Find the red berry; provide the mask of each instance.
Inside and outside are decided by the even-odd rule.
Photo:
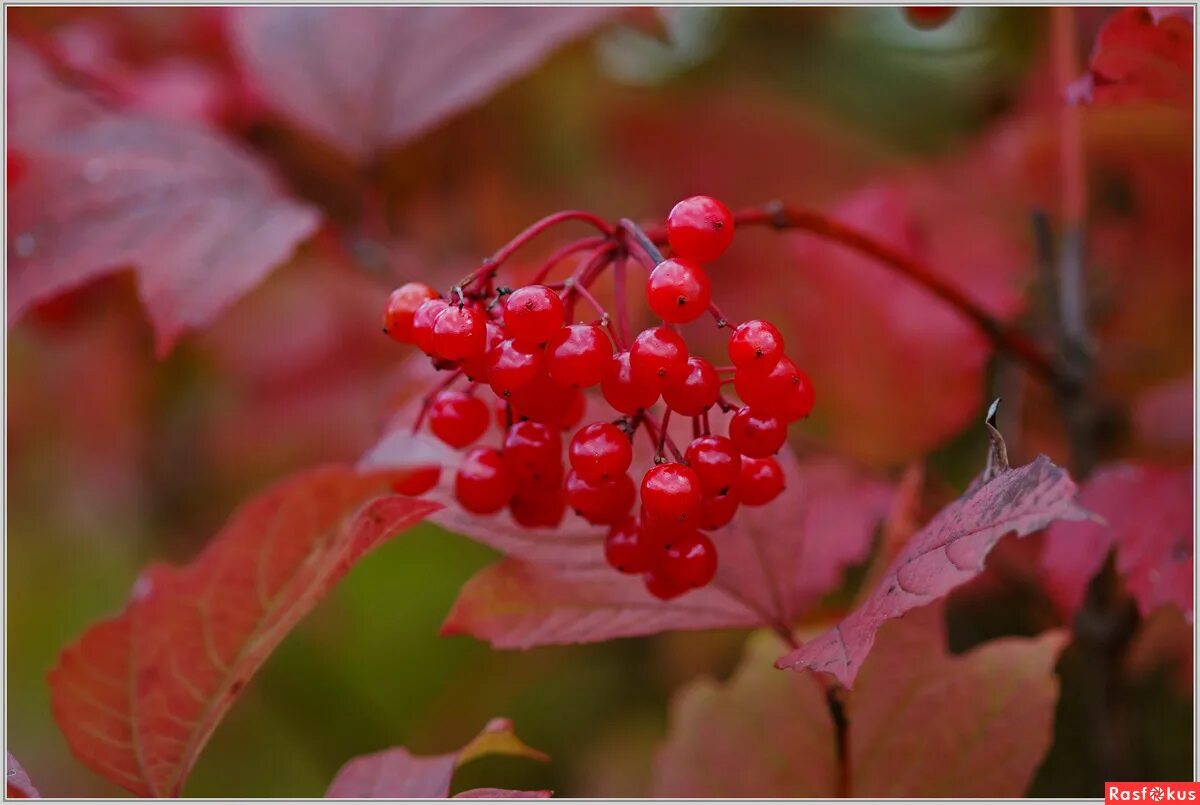
[[[737,484],[740,477],[741,465],[741,456],[731,440],[722,436],[711,435],[699,437],[691,442],[685,452],[685,459],[699,479],[701,490],[705,495],[716,495],[725,493]]]
[[[556,382],[563,386],[588,387],[599,383],[607,370],[613,354],[612,342],[599,326],[592,324],[574,324],[561,328],[550,340],[546,349],[546,364],[549,375]]]
[[[748,405],[739,409],[731,419],[728,426],[730,439],[742,455],[758,458],[770,456],[777,452],[787,440],[787,424],[775,417],[759,413]]]
[[[694,531],[686,537],[671,544],[660,561],[660,568],[666,576],[678,585],[693,589],[705,586],[712,581],[717,569],[718,562],[717,551],[711,540],[699,531]]]
[[[477,447],[467,452],[455,478],[455,497],[463,508],[475,514],[489,514],[497,512],[507,504],[513,494],[513,485],[499,451],[486,447]]]
[[[649,593],[660,600],[670,600],[687,592],[689,588],[685,585],[681,585],[665,574],[660,565],[643,574],[644,585]]]
[[[413,318],[418,308],[424,302],[438,297],[437,292],[425,283],[417,282],[409,282],[392,291],[388,299],[383,318],[383,329],[391,338],[401,343],[413,343]]]
[[[684,522],[694,522],[698,514],[701,494],[700,482],[695,472],[683,464],[670,463],[657,465],[646,472],[641,485],[641,498],[643,506],[650,517],[661,520]]]
[[[743,506],[759,506],[768,503],[780,494],[785,486],[783,473],[777,461],[773,457],[757,458],[743,456],[741,462],[741,472],[736,490]]]
[[[626,474],[622,474],[609,481],[593,482],[584,480],[574,469],[567,473],[565,485],[568,504],[582,517],[591,523],[601,525],[611,525],[619,522],[628,515],[634,503],[635,491],[632,479]]]
[[[922,6],[920,7],[904,7],[904,14],[908,22],[915,27],[928,30],[940,27],[946,23],[957,11],[956,7],[940,6]]]
[[[546,342],[564,326],[564,307],[561,299],[555,291],[542,285],[532,285],[517,289],[505,299],[503,311],[505,327],[512,337],[539,344]]]
[[[632,446],[629,437],[620,428],[610,423],[603,422],[590,424],[578,431],[570,442],[568,453],[571,466],[584,480],[595,482],[609,480],[627,472],[632,462]]]
[[[633,414],[650,407],[659,399],[658,383],[652,385],[640,382],[633,377],[630,352],[624,351],[614,355],[601,383],[601,392],[611,407],[623,414]]]
[[[713,530],[721,527],[731,522],[740,504],[740,500],[736,491],[732,490],[724,494],[702,497],[699,519],[699,527],[705,530]]]
[[[578,390],[563,387],[549,378],[544,369],[531,381],[513,390],[509,399],[516,419],[524,418],[554,426],[562,429],[570,426],[582,418],[581,395]]]
[[[560,485],[549,489],[533,491],[518,490],[509,503],[510,512],[515,522],[527,528],[556,528],[561,522],[566,512],[566,498]]]
[[[399,494],[409,496],[417,496],[426,493],[438,484],[442,468],[435,466],[412,469],[408,474],[392,483],[392,490]]]
[[[675,382],[667,385],[663,392],[663,401],[672,409],[686,416],[697,416],[708,410],[715,404],[720,391],[720,379],[714,367],[707,361],[701,358],[693,357],[688,359],[687,365],[688,369],[684,376]]]
[[[480,313],[467,306],[451,305],[437,315],[434,321],[432,342],[433,354],[445,359],[456,360],[482,355],[487,348],[486,318]]]
[[[559,485],[563,476],[562,451],[562,438],[558,430],[549,425],[529,420],[514,423],[505,434],[503,449],[504,462],[516,485],[528,487],[536,486],[542,488]]]
[[[734,220],[730,211],[721,201],[709,196],[699,195],[679,201],[671,211],[667,220],[667,235],[672,249],[676,255],[700,262],[710,262],[723,254],[731,243],[734,233]]]
[[[423,352],[429,355],[433,355],[433,333],[435,318],[450,306],[444,299],[436,298],[427,300],[419,305],[413,316],[412,327],[412,342]]]
[[[483,353],[463,359],[460,363],[464,373],[469,379],[475,382],[486,382],[488,378],[488,370],[490,354],[492,350],[505,340],[502,328],[492,321],[486,321],[486,348]]]
[[[640,535],[640,526],[636,518],[628,517],[611,527],[605,539],[604,548],[606,562],[612,567],[622,573],[634,574],[649,571],[653,564],[652,554],[642,542]]]
[[[647,296],[650,308],[664,321],[670,323],[686,323],[697,319],[708,310],[711,292],[709,277],[702,267],[683,258],[671,258],[659,263],[651,273],[647,282]]]
[[[750,320],[739,325],[732,333],[728,347],[729,356],[734,366],[741,371],[765,373],[775,366],[784,353],[784,342],[781,334],[775,326],[767,322],[759,320]]]
[[[792,396],[799,392],[803,392],[806,387],[811,391],[811,383],[803,372],[797,368],[787,356],[781,358],[771,370],[765,374],[740,370],[735,371],[734,382],[736,392],[746,404],[765,414],[780,415],[789,408]]]
[[[513,339],[505,339],[490,350],[487,356],[487,380],[494,393],[499,397],[509,398],[513,392],[531,383],[539,374],[543,366],[543,350],[537,345]]]
[[[461,448],[474,442],[481,437],[488,428],[489,420],[487,406],[481,399],[459,391],[443,391],[434,398],[429,411],[430,430],[442,441],[452,447]]]
[[[780,402],[777,415],[786,422],[790,423],[806,417],[810,414],[815,402],[815,393],[810,379],[804,371],[797,369],[796,373],[800,381],[795,387],[790,395],[786,395]]]
[[[688,372],[688,353],[686,344],[679,333],[669,327],[661,326],[642,331],[635,339],[630,349],[630,366],[634,382],[659,392],[667,385],[683,378]]]
[[[561,430],[567,430],[577,425],[583,418],[586,408],[586,402],[583,394],[576,389],[569,394],[568,400],[558,412],[555,422]]]

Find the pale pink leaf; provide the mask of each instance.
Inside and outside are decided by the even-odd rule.
[[[613,10],[605,8],[415,7],[285,7],[239,8],[232,18],[236,53],[265,98],[283,114],[353,157],[365,159],[420,135],[447,118],[486,99],[493,92],[536,67],[548,54],[599,24]]]
[[[40,794],[21,765],[11,752],[6,752],[7,761],[6,778],[7,782],[6,793],[7,798],[39,798]]]
[[[798,670],[809,668],[830,673],[846,687],[853,687],[855,679],[874,642],[877,630],[887,621],[936,600],[980,573],[990,549],[1006,534],[1027,535],[1061,519],[1081,519],[1089,515],[1075,503],[1076,486],[1067,473],[1042,455],[1029,464],[1009,470],[987,482],[975,485],[967,494],[941,511],[927,526],[914,535],[889,567],[880,582],[851,613],[834,626],[778,661],[777,667]]]
[[[526,791],[506,789],[486,788],[475,788],[455,794],[455,798],[483,798],[494,799],[517,798],[549,798],[553,795],[551,790]]]
[[[330,466],[299,473],[247,501],[193,563],[177,569],[155,564],[141,575],[123,612],[96,624],[63,651],[49,678],[53,713],[75,755],[97,773],[141,796],[177,796],[205,743],[247,682],[291,629],[367,551],[436,510],[436,503],[393,496],[377,498],[400,473],[363,474],[345,466]]]

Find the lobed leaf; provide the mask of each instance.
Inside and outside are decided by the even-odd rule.
[[[842,685],[851,688],[872,647],[877,632],[887,621],[940,598],[980,573],[989,552],[999,539],[1010,532],[1022,536],[1040,530],[1056,520],[1085,518],[1089,515],[1075,503],[1076,486],[1067,473],[1042,455],[1029,464],[1006,471],[986,483],[976,484],[963,497],[946,507],[924,528],[914,535],[889,567],[879,583],[846,618],[778,661],[776,667],[830,672]]]
[[[460,750],[433,756],[416,756],[401,746],[349,760],[337,773],[326,794],[329,798],[439,798],[448,796],[454,770],[477,757],[495,754],[524,757],[542,761],[550,760],[545,754],[526,745],[515,735],[511,721],[503,718],[491,720],[475,738]],[[468,798],[544,798],[551,794],[547,791],[515,791],[503,789],[471,789],[456,796]]]
[[[190,769],[214,729],[249,680],[287,633],[367,551],[436,510],[436,503],[394,496],[378,498],[397,473],[362,473],[337,464],[293,475],[245,503],[193,563],[177,569],[155,564],[141,575],[123,612],[93,626],[63,651],[49,678],[53,713],[73,752],[92,770],[141,796],[178,796]]]
[[[702,680],[685,689],[672,706],[669,734],[655,761],[654,795],[677,797],[1011,797],[1023,795],[1050,744],[1058,687],[1053,668],[1067,637],[1059,630],[1032,639],[1004,638],[983,645],[960,657],[947,654],[941,605],[933,605],[887,624],[880,632],[877,646],[864,665],[857,687],[841,700],[846,726],[846,763],[839,761],[837,733],[819,676],[811,672],[778,675],[769,665],[784,645],[774,634],[752,634],[740,666],[726,685]]]
[[[318,216],[312,208],[289,199],[258,159],[224,136],[201,126],[109,112],[58,84],[38,56],[19,42],[9,43],[9,105],[19,123],[10,133],[10,144],[28,158],[30,177],[13,189],[8,210],[9,325],[37,303],[106,273],[132,267],[137,275],[139,293],[154,326],[159,355],[168,352],[182,332],[207,325],[240,296],[250,290],[317,228]]]
[[[391,146],[411,140],[453,115],[480,102],[496,90],[535,67],[551,52],[597,25],[612,11],[605,8],[432,7],[278,8],[240,8],[232,17],[233,40],[241,62],[270,104],[308,130],[355,158],[367,160]]]

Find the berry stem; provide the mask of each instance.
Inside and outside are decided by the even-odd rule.
[[[582,296],[588,286],[608,264],[612,260],[614,252],[617,247],[615,243],[607,240],[604,245],[594,251],[587,261],[569,277],[565,283],[562,299],[566,310],[566,318],[568,322],[574,320],[574,308],[577,295]],[[602,305],[599,310],[604,313]]]
[[[578,210],[565,210],[547,216],[532,224],[499,249],[490,257],[484,260],[483,264],[457,284],[465,289],[480,281],[491,278],[503,264],[508,259],[523,246],[548,229],[562,222],[576,220],[591,224],[608,239],[613,235],[614,231],[610,224],[594,214]]]
[[[667,433],[665,426],[665,417],[661,425],[656,418],[647,412],[643,412],[639,418],[645,423],[647,432],[657,450],[655,458],[657,464],[662,454],[662,442],[669,449],[677,462],[682,464],[686,463],[681,452]]]
[[[664,261],[664,257],[657,247],[655,240],[648,236],[638,225],[628,218],[621,218],[618,224],[618,231],[623,231],[632,236],[649,262],[648,268],[652,268]],[[666,243],[666,237],[664,228],[660,241]]]
[[[607,242],[608,238],[601,236],[593,236],[571,242],[554,252],[539,268],[530,280],[530,284],[543,284],[547,276],[560,262],[573,254],[602,246]]]
[[[629,329],[628,310],[626,298],[626,277],[628,257],[625,253],[621,253],[614,262],[613,272],[614,292],[614,301],[617,330],[619,337],[618,346],[623,350],[629,342]]]
[[[655,462],[658,463],[659,459],[662,458],[665,441],[667,434],[667,430],[672,412],[672,408],[668,407],[664,411],[659,439],[655,456]]]
[[[463,373],[463,369],[457,369],[444,379],[427,394],[423,400],[421,409],[413,424],[412,433],[416,434],[419,430],[433,402],[437,395],[451,386]]]

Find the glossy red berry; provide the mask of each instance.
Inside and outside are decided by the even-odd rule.
[[[695,522],[699,511],[701,492],[699,478],[693,470],[683,464],[668,463],[655,466],[646,472],[641,485],[641,499],[643,507],[651,518],[664,521]]]
[[[604,550],[606,562],[620,573],[635,574],[650,570],[653,565],[653,558],[651,553],[641,541],[639,521],[635,518],[628,517],[610,528],[604,542]]]
[[[690,588],[675,581],[665,573],[660,564],[643,574],[643,580],[647,591],[656,598],[666,601],[676,598],[688,592]]]
[[[435,466],[415,468],[403,477],[393,482],[391,487],[393,491],[399,494],[409,496],[417,496],[426,493],[438,484],[442,468]]]
[[[774,325],[760,320],[750,320],[739,325],[733,330],[728,347],[728,352],[732,363],[740,371],[756,373],[765,373],[775,366],[784,354],[784,343],[782,335]]]
[[[520,288],[506,297],[503,308],[505,328],[512,337],[537,344],[549,341],[564,325],[564,307],[561,299],[555,291],[543,285],[533,285]]]
[[[527,528],[555,528],[561,523],[566,511],[566,496],[560,485],[549,489],[529,491],[518,489],[509,503],[509,510],[515,522]]]
[[[783,491],[785,484],[783,473],[777,461],[773,457],[757,458],[743,456],[739,481],[736,490],[742,504],[748,506],[759,506],[771,502]]]
[[[667,235],[672,249],[676,255],[700,262],[709,262],[721,256],[732,242],[734,231],[734,221],[732,213],[722,202],[710,196],[698,195],[679,201],[671,211],[667,220]]]
[[[786,422],[792,422],[807,417],[811,412],[814,406],[815,398],[814,388],[808,375],[802,370],[797,369],[796,374],[799,380],[790,395],[786,395],[781,401],[778,407],[778,416]]]
[[[632,462],[632,444],[625,432],[610,422],[591,423],[579,430],[571,440],[568,450],[569,461],[573,469],[585,480],[592,482],[606,481],[625,474]]]
[[[685,459],[699,479],[701,490],[705,495],[718,495],[726,492],[735,486],[740,478],[741,464],[741,456],[731,440],[722,436],[710,435],[696,438],[690,443],[685,452]]]
[[[685,537],[672,543],[666,550],[665,554],[660,560],[661,572],[677,585],[693,589],[705,586],[712,581],[717,569],[718,561],[717,551],[711,540],[699,531],[694,531]]]
[[[433,337],[434,323],[437,316],[450,306],[444,299],[436,298],[427,300],[420,304],[414,314],[412,322],[412,341],[420,350],[429,355],[434,355]]]
[[[512,497],[514,488],[500,452],[489,447],[477,447],[466,453],[455,477],[455,497],[464,509],[475,514],[492,514],[503,508]]]
[[[508,398],[515,391],[531,383],[542,372],[544,352],[541,347],[534,344],[507,338],[491,349],[487,355],[487,382],[497,397]]]
[[[509,399],[516,419],[528,419],[564,429],[576,424],[582,417],[584,409],[582,395],[578,390],[564,387],[550,379],[544,370],[531,381],[513,391]]]
[[[632,508],[636,494],[632,479],[625,473],[611,480],[598,482],[591,482],[583,479],[574,469],[567,472],[565,485],[568,505],[590,523],[601,525],[611,525],[621,521],[627,516]]]
[[[484,315],[467,306],[451,305],[439,313],[434,320],[432,342],[433,354],[451,361],[481,355],[485,352],[487,344],[486,319]]]
[[[612,344],[607,334],[599,326],[592,324],[575,324],[561,328],[550,340],[546,349],[546,366],[551,379],[563,386],[583,388],[599,384],[607,370],[613,354]]]
[[[720,391],[720,379],[714,367],[706,360],[696,357],[690,357],[687,363],[687,371],[681,379],[667,385],[662,394],[664,402],[674,411],[687,416],[697,416],[705,412],[715,404]]]
[[[647,282],[647,297],[650,308],[664,321],[670,323],[686,323],[696,320],[708,310],[711,293],[710,281],[704,269],[699,265],[683,258],[670,258],[657,265],[651,273]]]
[[[736,490],[731,489],[728,493],[710,496],[706,495],[702,498],[698,526],[705,530],[713,530],[721,527],[731,522],[740,504],[740,499]]]
[[[487,381],[490,356],[491,351],[505,340],[502,328],[492,321],[486,321],[486,347],[484,352],[464,359],[459,363],[466,377],[472,381],[482,383]]]
[[[650,384],[638,381],[633,375],[630,352],[624,351],[614,355],[602,380],[600,388],[603,396],[610,406],[622,414],[632,414],[651,407],[659,398],[658,383]]]
[[[644,330],[636,336],[629,352],[632,377],[634,381],[658,393],[667,385],[683,378],[688,372],[688,351],[685,341],[679,333],[669,327],[661,326]]]
[[[420,282],[409,282],[392,291],[388,299],[383,318],[383,329],[393,339],[400,343],[413,343],[413,319],[417,310],[423,302],[437,298],[438,294],[432,287]]]
[[[785,356],[780,359],[768,373],[747,372],[739,369],[735,373],[734,380],[735,390],[746,404],[765,414],[780,415],[788,410],[792,396],[806,388],[811,389],[811,383],[803,372],[797,368],[793,362]]]
[[[786,442],[787,426],[783,421],[776,417],[759,413],[749,405],[738,410],[729,421],[729,437],[742,455],[758,458],[763,458],[775,454]]]
[[[946,23],[957,11],[956,7],[944,6],[924,6],[912,7],[903,7],[905,17],[909,23],[915,27],[928,30],[940,27]]]
[[[529,420],[514,423],[506,432],[503,445],[503,456],[506,467],[515,484],[526,488],[535,487],[551,487],[559,485],[563,477],[562,450],[562,438],[559,430],[550,425]]]
[[[443,391],[435,397],[430,407],[428,415],[431,430],[440,440],[454,448],[462,448],[478,440],[488,428],[489,416],[486,403],[477,397],[458,391]]]

